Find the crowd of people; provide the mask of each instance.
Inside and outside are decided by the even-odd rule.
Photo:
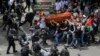
[[[39,15],[34,10],[34,5],[36,4],[35,0],[24,0],[26,1],[20,0],[0,0],[1,2],[0,9],[0,13],[3,14],[3,25],[2,23],[3,30],[6,30],[6,28],[8,29],[7,31],[7,37],[8,43],[7,54],[11,54],[10,53],[9,51],[12,45],[13,49],[14,54],[15,53],[17,52],[15,42],[15,37],[18,37],[16,38],[22,48],[21,49],[21,56],[28,56],[29,54],[37,56],[70,56],[69,51],[67,49],[68,47],[79,48],[86,46],[88,46],[92,44],[93,43],[95,44],[97,42],[95,38],[96,34],[98,33],[98,29],[100,20],[100,6],[90,6],[90,5],[92,2],[91,1],[87,2],[80,2],[77,0],[73,1],[69,0],[57,0],[54,5],[53,3],[54,9],[51,9],[57,14],[62,13],[67,11],[71,13],[71,18],[66,18],[66,20],[62,21],[60,22],[62,23],[55,22],[57,21],[51,20],[49,23],[51,24],[46,24],[45,17],[46,16],[48,16],[44,14],[38,18],[41,18],[38,20],[34,20],[34,23],[32,23],[33,19],[35,15]],[[28,38],[27,37],[26,33],[21,27],[27,22],[29,22],[31,27],[29,28],[30,34],[30,39]],[[46,50],[43,46],[49,45],[48,44],[47,40],[49,39],[54,43],[53,47],[51,47],[50,51]],[[58,45],[63,43],[68,45],[66,46],[65,46],[64,50],[63,50],[59,53],[57,46],[60,46]],[[33,12],[30,12],[25,15],[25,21],[23,22],[21,22],[23,15],[24,14],[26,13],[26,9],[27,7],[29,12],[31,7],[33,10]],[[29,46],[30,42],[29,41],[33,42],[32,43],[32,50],[30,50]],[[23,31],[23,33],[20,37],[18,34],[19,34],[19,30]],[[26,3],[26,7],[24,8],[23,4],[24,2]],[[42,39],[42,41],[39,40]],[[8,28],[6,27],[8,26]],[[99,40],[98,42],[100,42]],[[18,19],[15,19],[16,18]]]
[[[98,28],[100,19],[99,20],[100,16],[99,12],[100,8],[99,6],[95,8],[96,7],[92,8],[90,8],[92,7],[86,4],[84,4],[84,5],[81,9],[82,4],[81,6],[77,1],[75,2],[72,3],[74,4],[70,4],[71,1],[67,0],[57,0],[57,2],[55,2],[54,6],[55,6],[54,10],[55,10],[57,14],[64,12],[67,10],[67,11],[72,13],[72,14],[71,18],[67,18],[66,20],[62,21],[60,22],[62,23],[59,23],[53,20],[50,21],[50,25],[49,23],[46,27],[46,23],[44,19],[45,19],[44,16],[42,16],[39,22],[39,25],[40,29],[46,29],[46,30],[48,33],[49,35],[50,33],[54,41],[54,43],[58,44],[62,42],[63,41],[67,42],[67,44],[75,47],[80,46],[80,47],[86,45],[90,45],[91,42],[94,43],[96,42],[95,37],[95,36],[98,32]]]

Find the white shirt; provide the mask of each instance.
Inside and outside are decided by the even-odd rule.
[[[81,29],[83,32],[84,34],[85,30],[85,26],[83,25],[82,24]]]
[[[61,8],[61,3],[60,2],[56,2],[55,5],[55,10],[60,10]]]
[[[41,49],[41,52],[43,56],[49,56],[50,54],[50,52],[46,52],[45,50]]]
[[[40,27],[41,28],[46,28],[45,18],[43,16],[40,21],[40,25],[39,23]]]
[[[67,5],[68,5],[68,1],[64,1],[64,4]]]
[[[9,0],[8,5],[11,5],[9,6],[13,5],[14,1],[15,0]]]
[[[61,5],[61,8],[64,8],[65,2],[64,1],[60,1]]]

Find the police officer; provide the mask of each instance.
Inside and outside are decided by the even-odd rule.
[[[30,0],[27,0],[25,1],[26,3],[25,11],[28,6],[28,12],[30,10],[31,4]]]
[[[21,51],[21,56],[29,56],[30,53],[32,56],[32,51],[30,50],[29,49],[28,43],[29,44],[27,41],[22,48]]]
[[[32,46],[33,48],[34,56],[40,56],[41,54],[40,55],[41,45],[40,47],[39,43],[35,42],[35,44],[34,42]]]
[[[38,33],[34,33],[36,34],[31,37],[32,41],[32,43],[37,42],[35,41],[39,41],[39,34]]]
[[[62,51],[61,50],[60,56],[70,56],[69,52],[67,48],[67,47],[66,45]]]
[[[10,14],[6,11],[4,14],[2,20],[3,18],[3,22],[1,26],[0,27],[3,27],[3,30],[7,29],[6,28],[6,26],[8,22],[8,14]]]
[[[46,41],[48,37],[48,34],[45,29],[41,29],[41,33],[40,36],[42,39],[42,43],[45,45],[47,45]]]
[[[56,43],[51,49],[50,56],[58,56],[58,52],[57,45]]]
[[[21,46],[22,48],[24,46],[24,42],[27,42],[26,35],[24,34],[22,34],[19,39],[19,43]]]
[[[17,19],[20,23],[22,15],[22,10],[23,10],[21,5],[18,4],[16,7],[16,11],[18,19]]]
[[[12,33],[14,32],[12,30],[11,32],[8,36],[8,43],[7,54],[11,54],[10,53],[9,51],[11,47],[13,47],[13,51],[14,53],[18,51],[16,50],[15,46],[15,42],[13,41],[15,41]]]
[[[3,22],[2,27],[3,25],[3,30],[6,30],[7,25],[8,27],[8,28],[12,25],[13,21],[12,23],[12,18],[11,14],[7,11],[6,11],[3,17]]]

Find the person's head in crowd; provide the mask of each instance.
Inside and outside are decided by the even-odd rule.
[[[33,33],[35,29],[32,25],[29,29],[30,32]]]
[[[77,28],[79,30],[82,28],[78,25]]]
[[[79,17],[83,17],[83,12],[80,12],[79,15]]]
[[[38,20],[34,20],[34,21],[35,26],[38,22]]]
[[[85,26],[85,23],[82,23],[82,26]]]
[[[78,5],[77,1],[76,3],[75,1],[74,6],[77,7]]]
[[[30,42],[25,41],[24,43],[24,47],[27,47],[28,49],[29,45],[28,47],[29,43]]]
[[[79,22],[82,20],[80,18],[76,18],[76,22],[80,23]]]
[[[56,23],[56,26],[59,27],[61,25],[58,23]]]
[[[69,24],[68,19],[66,19],[64,23],[67,24]]]
[[[93,12],[95,13],[93,14],[96,19],[98,15],[96,14],[98,13]]]
[[[68,45],[65,44],[64,47],[67,51],[68,49]]]
[[[43,29],[41,29],[41,32],[45,32],[46,31],[43,27]]]
[[[26,36],[27,35],[23,34],[21,36],[24,41],[26,41]]]
[[[74,20],[75,19],[79,16],[77,12],[74,12],[73,15]]]
[[[66,12],[71,12],[71,10],[69,9],[67,9]]]
[[[17,31],[13,28],[10,29],[10,34],[13,34],[13,36],[16,32]]]
[[[94,16],[91,12],[90,16],[88,16],[89,19],[93,19],[94,17]]]

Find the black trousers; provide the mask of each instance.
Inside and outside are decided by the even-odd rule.
[[[43,39],[42,43],[45,44],[46,44],[46,40],[48,39],[44,38]]]
[[[30,2],[26,1],[26,7],[24,9],[25,11],[27,7],[29,12],[31,5],[31,3]]]
[[[91,31],[90,34],[92,42],[95,42],[95,38],[94,31]]]
[[[13,52],[15,52],[15,43],[8,43],[8,46],[7,51],[8,53],[11,47],[13,48]]]

